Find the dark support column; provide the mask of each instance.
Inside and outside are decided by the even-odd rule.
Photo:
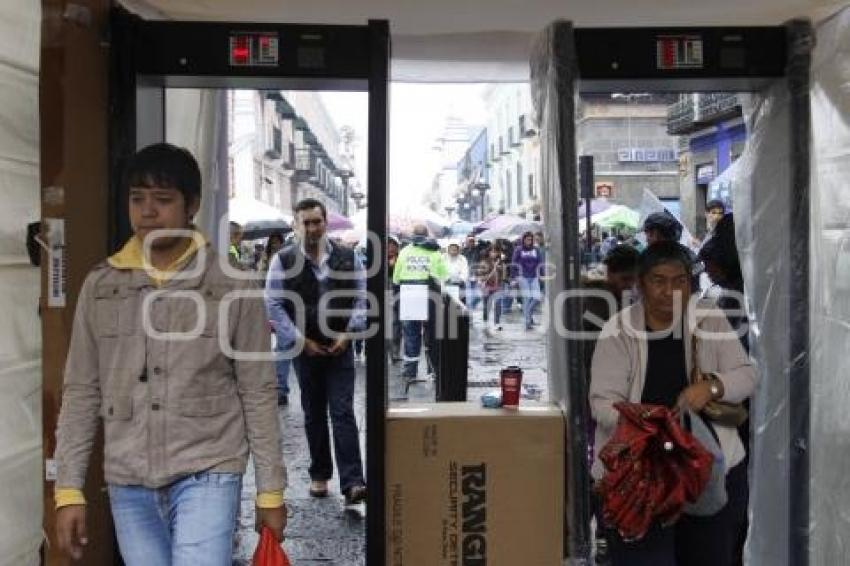
[[[385,293],[388,287],[385,257],[385,247],[387,235],[389,71],[390,42],[389,27],[387,20],[373,21],[369,22],[370,34],[369,108],[368,205],[367,223],[369,231],[376,236],[381,245],[377,248],[370,237],[367,250],[368,264],[372,271],[367,283],[367,290],[377,303],[378,315],[369,317],[369,324],[381,330],[367,340],[367,449],[368,500],[366,562],[371,566],[382,566],[385,562],[385,419],[387,404],[387,362],[385,348]]]
[[[540,37],[532,57],[532,88],[541,135],[541,153],[542,175],[541,192],[547,236],[552,245],[547,261],[553,265],[553,278],[546,284],[547,308],[553,323],[557,321],[563,329],[581,330],[581,301],[572,300],[562,303],[556,300],[558,293],[579,287],[581,269],[578,240],[578,169],[575,135],[575,101],[578,70],[572,23],[561,21],[550,25]],[[566,466],[564,491],[566,500],[566,519],[565,556],[569,556],[571,563],[586,563],[591,553],[590,520],[590,483],[587,459],[587,381],[583,364],[583,343],[550,329],[547,342],[550,397],[567,414],[566,435]]]
[[[789,487],[789,566],[808,566],[810,555],[810,415],[811,395],[809,286],[810,282],[809,248],[810,238],[810,145],[811,125],[810,102],[810,71],[814,34],[810,21],[795,20],[786,24],[788,39],[788,85],[790,92],[790,128],[792,189],[790,203],[790,254],[792,267],[790,286],[790,349],[789,354],[790,376],[789,398],[790,460]]]

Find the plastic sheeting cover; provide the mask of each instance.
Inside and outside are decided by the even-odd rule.
[[[850,383],[847,359],[847,347],[850,342],[850,192],[847,185],[850,174],[850,65],[850,7],[817,28],[817,44],[813,54],[811,99],[813,136],[811,218],[811,361],[812,381],[811,434],[811,565],[846,564],[850,550],[850,475],[846,472],[850,450]]]
[[[41,376],[41,335],[38,317],[39,270],[29,265],[25,244],[27,224],[40,218],[39,195],[38,78],[40,27],[40,3],[23,0],[11,0],[0,4],[0,192],[3,202],[0,212],[0,311],[4,316],[4,323],[0,327],[0,485],[5,486],[0,503],[0,565],[18,566],[38,563],[42,532],[42,485]]]
[[[745,283],[750,323],[750,353],[759,377],[759,384],[751,402],[751,422],[754,432],[751,442],[750,535],[747,546],[748,564],[787,565],[789,517],[789,420],[788,406],[790,301],[789,281],[792,270],[789,253],[790,195],[790,146],[788,142],[790,127],[789,94],[784,84],[779,84],[763,96],[754,98],[746,149],[739,159],[738,175],[733,184],[733,199],[736,222],[736,237]]]

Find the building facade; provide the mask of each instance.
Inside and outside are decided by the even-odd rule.
[[[453,218],[457,209],[456,200],[458,169],[458,164],[469,147],[470,141],[475,128],[470,126],[462,119],[456,116],[448,116],[440,136],[435,142],[433,149],[438,155],[438,160],[440,167],[432,183],[432,189],[426,197],[425,206],[444,216]]]
[[[675,213],[679,207],[679,187],[676,139],[667,133],[667,112],[669,97],[646,94],[614,94],[583,95],[577,109],[576,135],[578,155],[591,155],[594,159],[594,172],[595,196],[638,210],[641,205],[644,189],[649,189]]]
[[[731,207],[731,194],[725,191],[711,191],[715,181],[743,152],[747,137],[742,111],[746,95],[727,93],[701,93],[684,95],[668,108],[668,132],[679,137],[679,178],[682,203],[682,219],[693,234],[702,237],[706,232],[705,205],[708,200],[719,197]]]
[[[486,130],[488,149],[488,165],[487,184],[483,194],[485,215],[494,212],[514,214],[530,218],[538,217],[540,210],[539,180],[540,176],[540,161],[539,138],[534,124],[530,88],[527,83],[492,84],[484,93],[484,102],[489,118]]]
[[[644,94],[606,94],[582,97],[577,110],[576,134],[578,154],[594,156],[596,195],[639,210],[644,189],[648,188],[677,214],[679,209],[679,186],[676,138],[667,134],[667,109],[673,98]],[[494,212],[515,214],[529,218],[539,218],[541,209],[539,126],[533,122],[533,107],[528,84],[495,84],[485,91],[484,100],[490,119],[485,131],[474,137],[458,164],[457,209],[463,211],[468,204],[472,212],[464,217],[473,221]]]
[[[231,202],[248,203],[257,211],[277,211],[286,217],[291,217],[294,204],[304,198],[315,198],[324,203],[328,210],[346,214],[349,208],[348,186],[353,175],[351,160],[340,154],[341,142],[340,133],[324,106],[318,93],[303,91],[261,91],[235,90],[228,92],[229,158],[230,175],[229,198]]]
[[[482,128],[473,136],[473,140],[457,165],[457,189],[454,194],[456,215],[459,219],[474,222],[481,221],[487,213],[487,192],[490,187],[489,178],[488,145],[487,128]]]

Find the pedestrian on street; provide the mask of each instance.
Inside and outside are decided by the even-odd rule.
[[[479,287],[482,291],[483,303],[483,320],[486,326],[488,322],[489,311],[493,309],[493,322],[497,331],[502,331],[500,321],[502,310],[502,295],[504,291],[504,284],[507,274],[507,267],[504,262],[501,250],[494,244],[486,250],[484,259],[478,262],[477,273]]]
[[[398,257],[400,249],[400,243],[397,237],[389,234],[387,242],[387,273],[390,281],[392,294],[392,326],[391,324],[392,337],[391,362],[395,364],[401,360],[402,325],[399,317],[400,313],[399,294],[400,290],[399,285],[392,282],[395,267]]]
[[[469,277],[467,281],[465,296],[466,298],[466,306],[473,311],[481,300],[480,292],[475,274],[477,264],[481,258],[482,252],[486,247],[483,241],[480,246],[473,235],[468,235],[465,240],[461,253],[466,259],[469,270]]]
[[[400,251],[393,275],[393,283],[400,286],[403,290],[405,285],[430,285],[432,277],[439,285],[447,279],[447,269],[438,243],[428,237],[428,231],[425,225],[419,224],[413,227],[413,237],[411,243]],[[418,366],[422,345],[422,335],[425,321],[419,320],[402,320],[404,355],[404,368],[402,376],[410,381],[418,376]]]
[[[275,332],[274,321],[268,320],[274,335],[274,346],[278,396],[278,406],[288,406],[288,398],[290,389],[288,381],[291,363],[291,357],[285,354],[292,349],[293,344],[287,341],[286,337]],[[284,238],[282,232],[274,232],[268,237],[263,255],[259,267],[259,275],[265,283],[271,262],[283,246]]]
[[[268,526],[280,541],[287,521],[283,495],[285,479],[272,356],[262,361],[245,360],[223,353],[221,343],[238,352],[270,354],[270,336],[262,303],[243,295],[254,289],[254,280],[229,278],[222,266],[229,259],[219,257],[191,222],[201,203],[201,175],[196,161],[187,150],[163,143],[144,148],[130,159],[121,185],[129,194],[129,217],[134,234],[117,253],[91,269],[80,291],[64,375],[63,399],[57,429],[56,529],[59,548],[80,561],[86,548],[86,502],[82,492],[101,416],[104,424],[104,473],[120,552],[126,566],[230,565],[243,476],[250,453],[254,461],[257,489],[257,526]],[[162,339],[161,333],[179,333],[181,340]],[[220,314],[218,305],[232,297],[229,309]],[[185,231],[181,236],[159,231],[176,229]]]
[[[334,243],[327,238],[327,210],[319,200],[305,199],[295,205],[295,222],[299,235],[297,244],[285,247],[273,260],[266,284],[266,307],[277,331],[300,350],[292,363],[301,389],[301,401],[311,462],[309,469],[311,481],[309,492],[312,497],[326,497],[333,469],[328,421],[328,412],[333,428],[333,444],[341,491],[348,505],[365,500],[366,492],[357,426],[354,413],[355,366],[351,342],[352,334],[366,330],[366,286],[364,265],[353,250]]]
[[[447,252],[444,258],[446,264],[448,277],[445,284],[454,286],[458,288],[461,301],[466,305],[466,283],[469,278],[469,267],[466,258],[460,254],[460,246],[456,243],[450,243],[447,248]]]
[[[231,266],[237,269],[244,269],[243,259],[242,261],[241,243],[243,232],[242,226],[236,222],[230,220],[229,227],[229,239],[228,258]]]
[[[613,566],[731,566],[735,565],[741,526],[746,519],[748,491],[745,448],[735,427],[709,418],[703,410],[710,401],[740,403],[752,395],[757,380],[754,369],[723,313],[716,309],[702,307],[696,313],[689,313],[691,257],[687,249],[675,242],[660,242],[650,246],[641,254],[639,268],[640,301],[617,314],[603,327],[593,358],[589,401],[596,424],[595,453],[592,474],[597,481],[604,476],[604,468],[598,456],[619,423],[619,414],[613,405],[620,402],[662,405],[704,415],[703,420],[713,429],[723,455],[726,474],[725,483],[728,501],[720,511],[710,516],[682,515],[674,525],[655,524],[639,541],[626,541],[613,529],[607,529]],[[693,367],[698,367],[701,375],[690,378]]]
[[[539,270],[543,263],[542,253],[534,244],[534,232],[528,231],[523,234],[521,245],[514,250],[512,261],[513,279],[517,284],[522,302],[523,315],[526,330],[532,329],[535,323],[533,319],[534,308],[540,301],[541,294],[540,289]]]

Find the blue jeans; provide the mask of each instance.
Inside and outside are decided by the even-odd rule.
[[[241,474],[200,472],[184,478],[164,487],[156,489],[137,486],[108,485],[110,504],[121,554],[126,566],[228,566],[232,565],[233,541],[240,501]]]
[[[527,328],[530,327],[533,319],[533,312],[541,297],[539,279],[535,277],[526,277],[522,276],[517,278],[521,298],[522,296],[522,306],[525,324]]]
[[[352,348],[350,345],[343,354],[335,357],[309,357],[303,354],[294,359],[293,364],[301,390],[301,403],[305,418],[305,428],[311,459],[309,473],[312,480],[323,481],[329,480],[333,474],[333,465],[328,420],[328,412],[333,428],[333,445],[342,493],[354,486],[365,485],[363,473],[358,431],[353,409],[354,397],[355,373]]]
[[[465,304],[470,310],[474,310],[479,302],[481,302],[481,293],[476,280],[472,279],[467,282],[465,290]]]
[[[497,327],[500,323],[500,319],[502,310],[502,291],[498,290],[494,291],[489,291],[485,290],[483,294],[483,321],[488,323],[488,317],[490,309],[492,308],[494,316],[494,322]]]
[[[289,373],[292,360],[291,358],[284,359],[275,359],[277,382],[278,396],[288,395],[290,390],[288,382]],[[280,340],[276,340],[275,345],[275,353],[278,354],[285,352],[292,348],[292,344],[282,344]]]
[[[425,321],[407,320],[402,321],[403,344],[404,348],[404,376],[409,377],[415,377],[418,372],[418,361],[420,356],[422,344],[422,333]]]

